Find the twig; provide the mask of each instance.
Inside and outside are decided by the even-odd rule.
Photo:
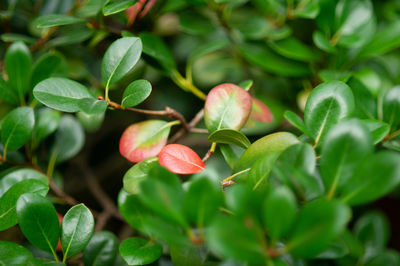
[[[203,157],[202,161],[205,162],[214,154],[216,148],[216,144],[218,143],[214,142],[213,142],[210,148],[207,152],[205,156]]]
[[[189,123],[188,126],[190,132],[203,118],[204,116],[204,109],[201,109]],[[176,142],[188,133],[188,131],[183,130],[185,129],[181,129],[170,138],[169,143],[174,143]]]

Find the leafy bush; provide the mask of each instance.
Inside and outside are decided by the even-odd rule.
[[[138,0],[74,0],[10,1],[0,2],[2,26],[0,96],[1,138],[0,153],[0,265],[145,265],[399,265],[399,253],[393,249],[397,244],[388,245],[390,222],[375,203],[389,194],[396,196],[400,178],[400,92],[398,71],[400,67],[400,40],[399,5],[397,1],[343,0]]]

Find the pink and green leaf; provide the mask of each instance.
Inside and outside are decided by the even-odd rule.
[[[192,174],[200,172],[204,170],[205,166],[203,162],[196,152],[190,148],[186,146],[179,144],[171,144],[164,147],[159,154],[159,164],[173,173],[180,174]]]
[[[229,128],[238,130],[243,127],[249,117],[252,106],[252,98],[248,92],[238,86],[228,83],[215,86],[208,94],[205,105],[205,113],[204,118],[206,126],[210,132],[225,128]]]
[[[171,125],[164,121],[160,120],[150,120],[142,122],[133,124],[126,129],[122,135],[120,139],[119,147],[121,155],[127,159],[132,162],[139,162],[145,159],[150,157],[157,156],[161,150],[166,144],[168,136],[170,131]]]

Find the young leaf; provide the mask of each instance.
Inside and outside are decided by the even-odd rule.
[[[103,9],[103,13],[105,17],[106,16],[121,12],[127,9],[135,4],[139,0],[108,0],[104,5],[102,11]]]
[[[349,180],[347,185],[343,189],[341,197],[344,201],[351,205],[357,205],[367,203],[381,197],[394,189],[400,182],[400,164],[398,163],[400,160],[400,156],[398,153],[390,151],[381,151],[370,156],[357,168],[354,176]]]
[[[132,162],[139,162],[145,159],[150,157],[157,156],[161,150],[165,146],[170,130],[171,126],[167,122],[160,120],[148,120],[143,122],[133,124],[126,129],[123,133],[120,139],[119,148],[121,155],[127,159]]]
[[[115,83],[125,76],[136,64],[140,58],[142,51],[142,43],[140,39],[135,37],[125,37],[117,40],[113,42],[106,52],[103,58],[101,68],[101,73],[102,79],[107,88],[110,85]],[[130,1],[131,4],[134,1]]]
[[[148,177],[148,174],[151,168],[158,164],[158,159],[154,157],[150,157],[150,158],[144,160],[136,164],[129,169],[125,174],[123,178],[124,190],[131,194],[138,194],[139,192],[139,187],[140,183]]]
[[[386,123],[379,120],[365,119],[366,120],[361,120],[361,121],[371,133],[373,141],[375,145],[383,140],[388,134],[390,130],[390,126]]]
[[[41,249],[55,254],[55,250],[58,242],[60,230],[58,217],[55,209],[51,202],[44,197],[30,193],[22,195],[18,200],[16,208],[19,225],[24,235],[32,244]]]
[[[137,105],[144,101],[151,93],[152,89],[150,82],[146,80],[137,80],[133,82],[125,89],[122,99],[121,104],[121,105],[125,107],[132,107]]]
[[[383,120],[390,124],[391,129],[392,128],[396,128],[399,124],[400,126],[400,114],[399,116],[400,110],[400,87],[394,87],[385,94],[383,100]]]
[[[358,120],[349,120],[341,123],[332,128],[327,134],[322,147],[320,166],[322,178],[329,197],[333,197],[336,190],[340,191],[343,186],[350,185],[349,180],[354,174],[355,170],[362,161],[371,154],[373,153],[373,144],[371,136],[367,128]]]
[[[203,162],[199,156],[193,150],[186,146],[179,144],[170,144],[161,149],[159,156],[159,161],[160,165],[164,167],[170,171],[177,174],[192,174],[200,172],[204,170],[205,166]]]
[[[75,156],[82,148],[84,144],[85,139],[85,135],[83,129],[81,125],[77,120],[77,119],[70,115],[64,115],[61,119],[59,126],[55,134],[55,140],[51,148],[52,152],[51,151],[52,156],[56,156],[56,161],[59,163],[69,159]]]
[[[295,256],[305,258],[313,257],[328,247],[330,242],[341,234],[344,230],[351,217],[351,211],[349,207],[339,201],[333,200],[329,201],[323,198],[306,204],[300,211],[293,224],[294,225],[288,242],[286,248]]]
[[[83,98],[78,101],[78,106],[81,111],[88,115],[97,115],[102,114],[106,111],[107,107],[107,102],[103,100],[98,100],[92,97],[88,97],[90,98]]]
[[[8,173],[8,174],[4,175],[0,180],[0,198],[1,198],[3,194],[15,184],[19,183],[25,180],[32,179],[40,181],[45,184],[48,185],[48,177],[43,174],[37,171],[30,168],[21,168]]]
[[[79,204],[71,208],[65,215],[62,221],[61,230],[61,244],[64,255],[64,261],[71,256],[76,254],[85,248],[89,241],[92,236],[94,229],[94,219],[92,214],[88,208],[84,204]]]
[[[75,81],[64,78],[57,78],[53,77],[42,81],[36,85],[33,91],[34,97],[40,102],[49,107],[60,111],[67,112],[75,112],[79,111],[78,103],[80,99],[85,98],[93,98],[86,87]]]
[[[205,123],[210,132],[225,128],[229,128],[239,130],[246,122],[250,114],[252,105],[252,100],[248,92],[233,84],[227,83],[214,87],[209,93],[207,97],[204,109],[204,117]]]
[[[284,116],[287,121],[299,130],[304,133],[306,132],[305,126],[303,121],[298,115],[291,111],[285,111]]]
[[[31,55],[28,47],[22,42],[13,43],[7,50],[4,61],[5,65],[5,70],[8,76],[8,80],[11,85],[16,91],[20,100],[24,97],[25,93],[29,91],[30,87],[29,86],[31,76],[32,62]]]
[[[33,109],[29,107],[19,107],[10,112],[5,118],[2,124],[1,133],[1,140],[3,144],[5,149],[12,150],[16,150],[23,146],[27,140],[31,137],[35,121]]]
[[[354,111],[354,98],[351,90],[345,83],[338,81],[330,81],[321,84],[314,89],[307,100],[304,119],[307,132],[315,141],[315,143],[320,143],[323,139],[330,128],[345,118],[346,118]]]
[[[291,190],[284,186],[275,188],[269,193],[265,199],[263,206],[263,219],[264,225],[267,230],[269,235],[273,241],[276,241],[282,237],[287,233],[291,226],[294,220],[296,212],[296,199],[294,195]],[[279,215],[275,214],[279,213]]]
[[[3,265],[11,265],[16,266],[31,265],[30,263],[34,258],[32,254],[27,249],[22,246],[19,245],[12,242],[2,241],[0,241],[0,264]]]
[[[246,91],[249,91],[251,87],[252,87],[254,82],[252,81],[254,80],[246,80],[242,82],[237,85]],[[254,104],[254,100],[255,100],[257,99],[253,98],[253,106]]]
[[[33,23],[35,24],[37,28],[45,28],[57,26],[68,25],[72,24],[81,23],[85,21],[84,19],[74,17],[61,14],[51,14],[49,15],[41,16],[35,19]]]
[[[134,237],[136,238],[129,238],[123,241],[120,246],[119,249],[120,254],[129,265],[142,265],[149,264],[157,260],[162,254],[162,248],[160,244],[141,238]]]
[[[0,231],[7,229],[13,226],[18,222],[17,218],[16,207],[17,202],[20,196],[26,193],[33,193],[38,194],[42,196],[46,195],[49,189],[47,184],[41,181],[32,179],[28,179],[20,182],[12,186],[0,199]]]
[[[208,141],[213,142],[220,143],[237,145],[238,146],[246,149],[252,144],[244,134],[237,130],[227,128],[225,129],[221,129],[214,132],[208,137]]]
[[[107,231],[100,231],[102,232],[95,233],[85,248],[83,252],[83,260],[86,265],[96,266],[109,265],[113,265],[118,252],[118,240],[116,236],[112,233]]]

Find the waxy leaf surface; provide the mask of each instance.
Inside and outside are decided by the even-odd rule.
[[[192,174],[200,172],[204,170],[205,166],[203,162],[199,156],[193,150],[186,146],[179,144],[171,144],[166,146],[160,151],[159,156],[159,161],[160,165],[164,167],[170,171],[177,174]]]

